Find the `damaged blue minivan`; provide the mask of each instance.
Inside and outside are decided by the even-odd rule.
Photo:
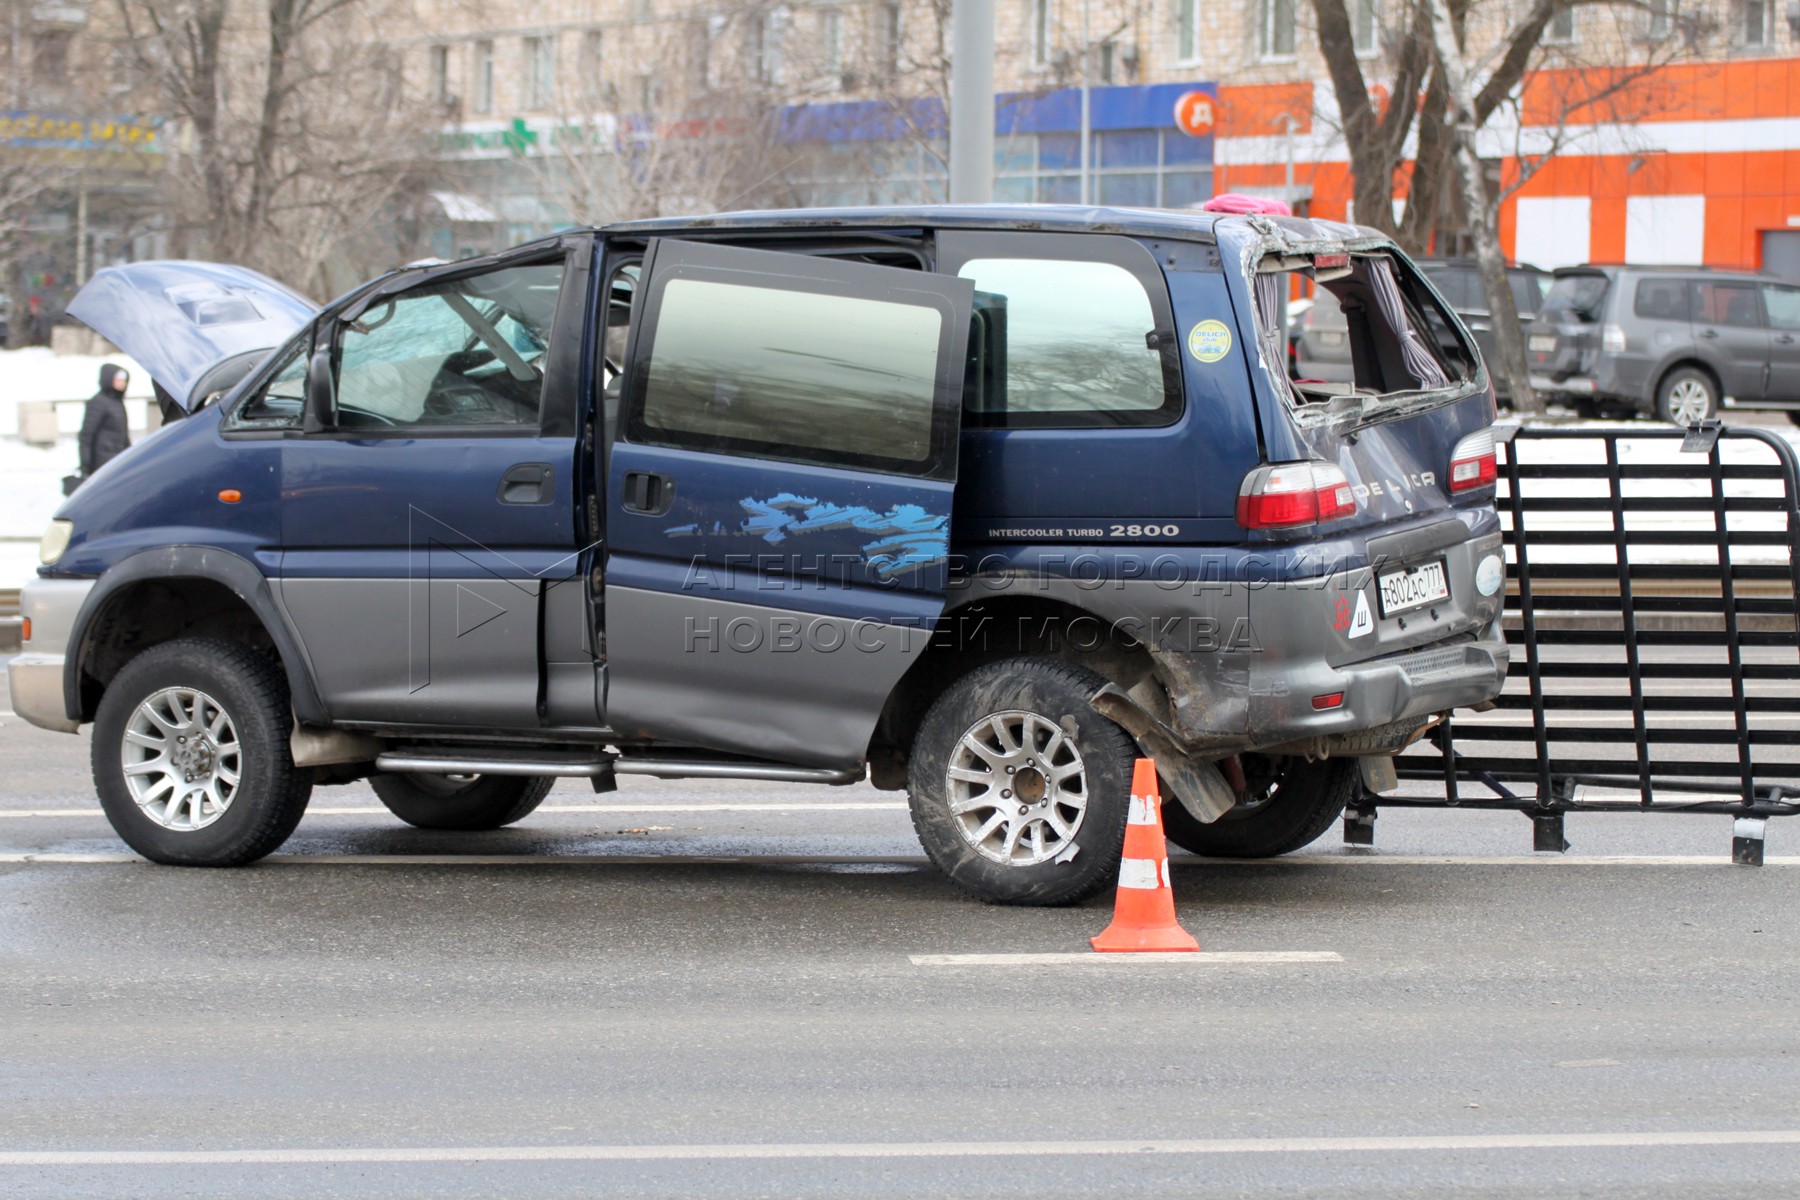
[[[406,266],[318,310],[275,282],[229,266],[151,262],[99,272],[70,310],[132,354],[188,412],[89,479],[56,515],[22,601],[31,636],[9,668],[14,710],[39,726],[71,732],[90,724],[95,786],[118,835],[155,862],[231,866],[269,854],[294,830],[314,787],[364,780],[399,818],[430,830],[485,830],[525,819],[560,776],[609,790],[620,775],[757,779],[904,788],[924,850],[959,887],[989,902],[1070,904],[1116,879],[1135,757],[1157,761],[1171,839],[1206,856],[1274,856],[1311,842],[1365,789],[1392,786],[1392,758],[1450,710],[1495,697],[1506,674],[1491,382],[1455,314],[1392,243],[1370,230],[1297,218],[1077,208],[988,206],[784,211],[643,222],[564,234],[481,259]],[[1283,316],[1291,293],[1327,290],[1345,314],[1353,377],[1332,383],[1291,377]]]

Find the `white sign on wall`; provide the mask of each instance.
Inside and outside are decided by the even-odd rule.
[[[1516,201],[1516,214],[1514,256],[1516,261],[1548,269],[1585,263],[1590,260],[1591,203],[1587,196],[1572,197],[1522,197]]]
[[[1667,196],[1636,196],[1627,198],[1625,262],[1681,265],[1698,265],[1704,262],[1705,197],[1701,195],[1671,195]]]

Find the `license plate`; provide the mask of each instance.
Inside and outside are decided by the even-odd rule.
[[[1326,331],[1317,334],[1321,345],[1337,346],[1344,344],[1345,336],[1342,332]]]
[[[1383,617],[1413,609],[1448,598],[1449,591],[1443,562],[1437,561],[1408,570],[1401,570],[1381,575],[1378,579],[1379,603]]]
[[[1535,335],[1529,338],[1529,348],[1532,352],[1541,353],[1547,353],[1556,350],[1557,336],[1553,334],[1547,335]]]

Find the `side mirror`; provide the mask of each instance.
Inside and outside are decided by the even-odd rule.
[[[332,373],[331,352],[328,346],[314,351],[308,363],[302,426],[303,432],[316,434],[336,427],[335,385]]]

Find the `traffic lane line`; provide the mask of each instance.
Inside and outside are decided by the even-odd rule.
[[[1280,1154],[1364,1154],[1539,1150],[1630,1149],[1800,1145],[1800,1129],[1637,1132],[1547,1133],[1258,1138],[936,1142],[911,1142],[419,1147],[340,1147],[216,1150],[0,1150],[0,1167],[275,1165],[382,1163],[422,1164],[484,1162],[782,1160],[1126,1156],[1184,1156]]]
[[[541,806],[534,811],[538,814],[602,814],[728,812],[892,811],[904,811],[909,806],[904,802],[799,802],[790,804],[768,803],[659,804],[589,804]],[[87,808],[0,810],[0,818],[104,817],[104,811],[97,807]],[[358,805],[314,808],[307,808],[306,816],[333,815],[391,815],[383,805]]]
[[[1340,963],[1345,961],[1339,953],[1330,951],[1255,951],[1095,953],[1089,952],[929,954],[909,955],[914,966],[947,967],[976,966],[1030,966],[1076,964],[1217,966],[1226,965],[1269,965],[1323,963]]]
[[[427,866],[712,865],[898,865],[923,868],[931,865],[923,855],[745,854],[593,854],[275,854],[256,861],[273,866]],[[1461,866],[1604,867],[1699,867],[1738,868],[1725,855],[1561,855],[1549,854],[1500,856],[1320,854],[1264,859],[1211,859],[1188,856],[1169,856],[1172,868],[1365,866],[1386,867]],[[133,853],[0,852],[0,864],[58,865],[145,864],[149,861]],[[1800,856],[1766,856],[1765,867],[1800,867]]]
[[[268,865],[521,866],[546,865],[776,865],[813,863],[928,866],[930,861],[923,856],[769,854],[765,855],[615,854],[310,854],[274,854],[257,861]],[[1170,856],[1172,867],[1368,865],[1375,866],[1629,866],[1735,866],[1723,855],[1566,855],[1468,856],[1320,854],[1264,859],[1209,859],[1190,856]],[[63,864],[121,864],[149,862],[133,853],[71,853],[45,852],[0,854],[0,863]],[[1766,856],[1764,864],[1770,866],[1800,866],[1800,856]]]

